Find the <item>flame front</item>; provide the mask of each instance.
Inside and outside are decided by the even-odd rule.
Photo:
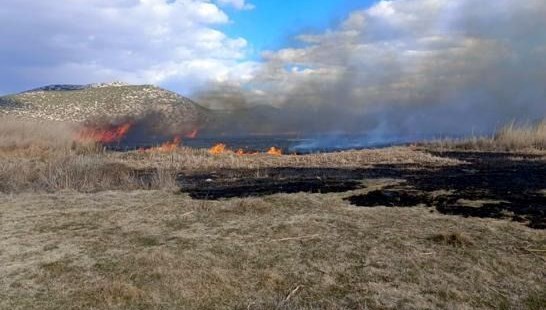
[[[159,146],[146,149],[140,149],[141,152],[150,153],[171,153],[177,150],[181,144],[182,142],[181,138],[177,136],[171,141],[166,142]]]
[[[274,156],[282,156],[283,154],[281,149],[275,147],[271,147],[268,151],[267,154]]]
[[[210,154],[215,155],[219,155],[227,152],[227,146],[224,144],[220,143],[212,147],[209,151]]]
[[[209,149],[209,153],[213,155],[220,155],[228,153],[234,154],[238,156],[242,156],[257,155],[261,153],[259,152],[248,152],[243,149],[239,149],[235,151],[230,150],[227,146],[227,145],[223,143],[219,143]],[[271,147],[265,154],[267,154],[273,156],[282,156],[283,154],[281,149],[275,147]]]
[[[105,129],[101,128],[85,128],[79,132],[78,136],[78,140],[85,141],[89,141],[101,143],[109,143],[118,142],[125,137],[132,127],[132,123],[126,123],[116,126],[111,126]]]
[[[241,156],[256,155],[260,153],[258,152],[248,152],[243,149],[238,149],[236,152],[235,150],[235,154],[239,156]]]
[[[176,137],[171,141],[169,141],[154,149],[158,152],[168,153],[177,150],[181,143],[181,139],[180,137]]]

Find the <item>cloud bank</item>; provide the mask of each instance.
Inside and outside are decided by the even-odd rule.
[[[231,22],[228,17],[215,2],[204,0],[86,0],[57,1],[18,0],[4,2],[0,7],[0,66],[3,72],[0,76],[0,92],[18,91],[51,83],[85,83],[120,80],[132,83],[149,83],[169,85],[178,90],[185,91],[206,81],[222,81],[244,78],[253,67],[253,63],[245,61],[247,42],[242,38],[232,38],[217,30],[218,26]],[[249,9],[252,5],[242,0],[220,0],[221,5],[229,5],[237,9]]]
[[[473,0],[395,0],[380,2],[368,9],[354,12],[338,27],[317,35],[302,34],[298,38],[303,47],[264,52],[264,64],[244,88],[232,87],[225,83],[202,92],[201,99],[213,106],[230,106],[270,104],[281,108],[281,112],[273,113],[268,121],[277,123],[284,130],[311,133],[343,132],[362,133],[379,137],[428,137],[436,135],[458,135],[488,133],[511,120],[536,120],[546,116],[546,2],[542,0],[486,0],[477,2]]]

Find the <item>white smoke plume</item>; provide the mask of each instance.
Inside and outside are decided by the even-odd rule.
[[[336,28],[317,35],[303,34],[298,37],[302,47],[265,52],[263,65],[248,83],[241,85],[222,84],[203,90],[197,99],[212,106],[248,107],[270,105],[279,108],[255,121],[247,130],[260,131],[260,126],[273,130],[296,131],[304,133],[320,133],[345,132],[390,137],[428,137],[440,135],[464,135],[472,133],[489,133],[510,120],[533,121],[546,117],[546,14],[546,0],[393,0],[379,2],[368,9],[354,12]]]

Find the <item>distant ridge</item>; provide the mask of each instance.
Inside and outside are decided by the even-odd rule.
[[[138,119],[153,115],[155,124],[174,127],[193,127],[204,122],[210,112],[191,100],[176,93],[151,85],[130,85],[119,82],[82,85],[49,85],[17,94],[0,97],[0,115],[4,114],[27,119],[36,119],[80,123],[95,121],[113,121],[127,119]]]
[[[129,84],[118,81],[113,82],[105,83],[98,83],[81,85],[71,84],[57,84],[49,85],[30,90],[22,92],[24,93],[44,91],[69,91],[82,90],[92,88],[112,87],[116,87],[129,86]]]

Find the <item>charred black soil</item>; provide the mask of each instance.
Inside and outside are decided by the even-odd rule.
[[[208,199],[213,200],[225,198],[263,196],[281,193],[296,193],[300,192],[321,193],[345,192],[361,188],[362,172],[340,169],[281,168],[269,168],[267,169],[229,169],[203,174],[183,174],[179,176],[179,182],[184,192],[188,192],[193,199]]]
[[[394,169],[401,179],[406,180],[402,184],[378,191],[373,191],[363,195],[358,195],[347,198],[354,205],[367,207],[386,206],[408,207],[422,205],[433,207],[440,213],[468,217],[495,218],[504,218],[527,223],[529,227],[540,229],[546,229],[546,196],[543,191],[546,187],[546,166],[543,162],[533,159],[533,155],[528,155],[501,153],[449,152],[451,153],[438,153],[434,155],[456,158],[468,163],[463,165],[434,168],[425,168],[408,170],[403,168],[389,167],[385,169]]]
[[[546,230],[546,166],[543,161],[534,159],[534,155],[507,153],[447,152],[433,152],[436,156],[453,158],[466,162],[462,165],[450,166],[397,165],[377,165],[370,168],[357,169],[329,168],[298,168],[286,167],[280,168],[225,170],[206,173],[182,173],[178,178],[181,189],[195,199],[217,199],[269,195],[279,193],[291,193],[304,192],[319,193],[346,192],[363,188],[363,182],[370,179],[391,178],[404,180],[397,185],[346,198],[353,205],[364,207],[374,207],[378,206],[399,207],[428,206],[444,214],[472,217],[508,219],[526,223],[529,227]]]

